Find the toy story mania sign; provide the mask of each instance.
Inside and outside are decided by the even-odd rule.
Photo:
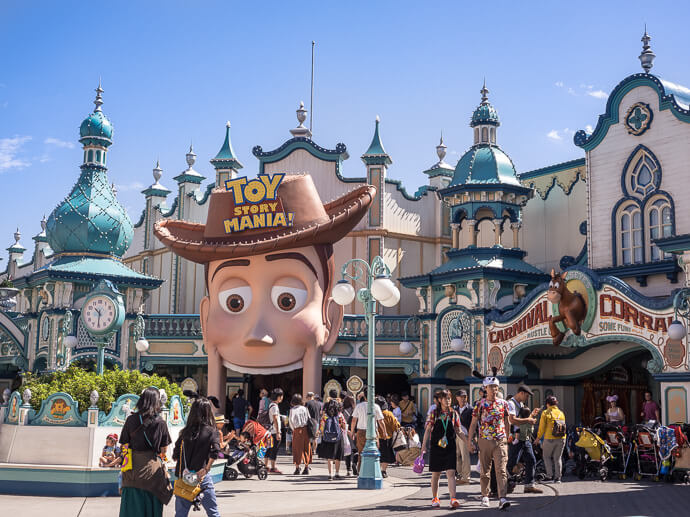
[[[265,174],[259,174],[257,179],[250,180],[246,177],[232,179],[225,182],[226,191],[232,191],[234,199],[233,217],[223,220],[225,231],[227,234],[262,228],[275,228],[292,226],[294,216],[293,212],[285,213],[281,201],[277,196],[277,189],[286,174],[276,174],[272,176]]]

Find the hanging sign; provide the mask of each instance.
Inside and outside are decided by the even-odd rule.
[[[354,375],[347,379],[346,384],[348,391],[356,395],[358,393],[363,389],[364,384],[362,379],[358,375]]]
[[[286,174],[276,174],[272,176],[265,174],[259,174],[257,179],[248,180],[246,176],[225,181],[225,189],[233,192],[235,205],[232,212],[232,217],[223,221],[225,232],[229,234],[262,228],[292,227],[294,213],[285,213],[281,201],[277,196],[277,189]]]

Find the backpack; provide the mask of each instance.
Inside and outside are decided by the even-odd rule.
[[[567,428],[565,420],[554,420],[552,434],[556,438],[560,438],[565,436]]]
[[[328,443],[334,443],[339,441],[341,437],[341,430],[337,416],[329,416],[325,423],[322,441]]]
[[[465,427],[468,431],[471,425],[473,409],[469,404],[460,414],[460,421],[463,427]]]
[[[257,417],[257,422],[267,429],[272,429],[272,423],[270,419],[269,412],[270,408],[274,405],[277,405],[272,401],[267,408],[263,408],[259,410]]]

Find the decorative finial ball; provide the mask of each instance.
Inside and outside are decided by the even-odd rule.
[[[686,334],[686,330],[683,324],[680,321],[676,320],[669,325],[668,330],[668,335],[670,339],[675,340],[682,340]]]
[[[32,397],[32,393],[30,389],[28,388],[26,388],[23,393],[22,398],[25,405],[28,405]]]
[[[96,406],[97,403],[99,399],[99,395],[97,391],[96,390],[92,390],[89,396],[90,402],[92,407]]]
[[[231,126],[231,125],[230,121],[227,121],[226,124],[226,128],[230,128]]]
[[[378,114],[376,117],[376,122],[379,123],[380,121],[380,117]]]
[[[14,234],[15,243],[18,243],[21,237],[21,234],[19,229],[18,227],[16,231]]]

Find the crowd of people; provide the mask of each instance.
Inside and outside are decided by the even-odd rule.
[[[185,426],[173,447],[176,477],[183,481],[173,488],[165,465],[168,447],[172,442],[166,422],[161,418],[160,395],[156,388],[148,388],[141,394],[134,411],[126,420],[121,433],[108,435],[99,462],[101,467],[121,467],[121,516],[159,516],[175,494],[175,515],[185,517],[193,506],[203,505],[209,516],[219,515],[213,482],[209,473],[214,460],[230,453],[231,445],[249,447],[253,439],[246,426],[261,428],[266,437],[265,463],[269,474],[282,474],[275,462],[285,433],[286,452],[291,454],[295,475],[310,475],[314,455],[326,461],[329,480],[358,475],[367,434],[367,390],[355,394],[330,390],[323,402],[317,393],[293,394],[289,399],[289,410],[284,416],[279,409],[285,395],[282,389],[261,390],[255,412],[240,390],[230,401],[231,419],[219,412],[217,399],[194,396]],[[553,395],[547,397],[544,406],[530,409],[527,405],[533,392],[527,385],[520,385],[514,395],[504,397],[497,377],[483,377],[481,398],[470,406],[467,390],[438,390],[424,419],[409,394],[374,396],[375,432],[382,476],[387,478],[389,465],[413,466],[418,473],[424,468],[426,455],[431,476],[432,507],[440,507],[439,487],[442,474],[446,477],[451,509],[460,507],[455,487],[471,483],[472,454],[477,453],[482,507],[489,507],[491,497],[498,499],[498,508],[505,510],[511,505],[507,498],[520,471],[525,494],[543,492],[535,483],[536,450],[543,459],[545,477],[555,483],[561,483],[567,430],[566,416]],[[626,416],[617,404],[617,395],[607,396],[608,409],[602,420],[615,425],[624,425]],[[660,408],[647,391],[640,415],[645,420],[658,421]],[[417,431],[423,429],[421,441]]]

